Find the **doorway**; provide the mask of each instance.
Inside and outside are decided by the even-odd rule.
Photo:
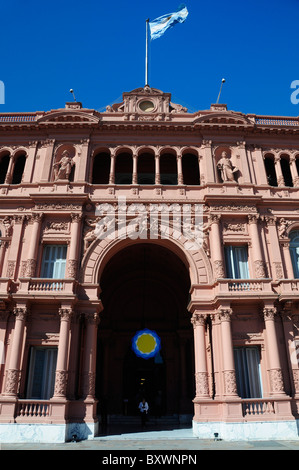
[[[153,243],[137,243],[122,250],[113,256],[105,267],[100,280],[101,298],[104,307],[98,332],[98,345],[96,387],[96,396],[100,402],[104,396],[108,401],[108,414],[123,414],[131,416],[138,414],[138,403],[145,396],[154,415],[161,415],[193,414],[194,382],[194,364],[193,331],[188,310],[190,282],[189,273],[186,266],[180,258],[167,248]],[[132,347],[132,340],[136,332],[146,328],[154,332],[160,337],[161,348],[154,357],[146,358],[137,356]]]

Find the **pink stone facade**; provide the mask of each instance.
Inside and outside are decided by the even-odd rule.
[[[146,87],[123,94],[123,102],[109,107],[103,113],[83,108],[80,103],[67,103],[65,108],[43,112],[0,115],[0,360],[0,425],[64,425],[89,424],[96,434],[104,397],[110,397],[108,417],[135,413],[133,395],[137,390],[132,384],[140,371],[152,385],[147,390],[153,403],[155,394],[160,388],[163,393],[162,413],[166,415],[192,416],[194,429],[199,437],[204,426],[214,423],[239,426],[284,423],[297,424],[299,399],[299,366],[296,349],[299,344],[299,278],[296,266],[296,233],[299,229],[299,119],[292,118],[245,115],[218,104],[192,114],[180,105],[172,103],[170,94]],[[156,238],[149,237],[148,225],[144,236],[112,238],[98,237],[95,228],[99,221],[98,204],[116,209],[119,198],[126,198],[126,205],[142,204],[148,210],[150,204],[178,205],[179,209],[200,204],[203,210],[203,245],[197,249],[189,249],[187,237],[175,237],[174,217],[170,217],[169,237],[158,230]],[[129,341],[142,326],[143,313],[148,327],[155,329],[161,337],[163,359],[160,364],[135,362]],[[46,380],[52,376],[53,390]]]

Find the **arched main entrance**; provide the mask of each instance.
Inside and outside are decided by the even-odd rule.
[[[154,414],[193,414],[194,377],[193,331],[187,306],[189,299],[190,280],[188,271],[184,263],[170,249],[151,243],[140,243],[123,249],[112,257],[103,270],[100,281],[102,303],[104,307],[98,332],[98,349],[96,383],[96,396],[100,401],[105,396],[108,400],[108,414],[137,414],[140,396],[145,395]],[[155,357],[148,359],[138,358],[131,348],[133,335],[143,328],[154,330],[161,338],[161,351]],[[156,409],[157,399],[161,400],[161,411]]]

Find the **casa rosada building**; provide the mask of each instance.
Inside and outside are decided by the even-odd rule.
[[[144,394],[149,403],[152,419],[186,421],[191,417],[194,435],[200,438],[245,439],[298,439],[297,423],[299,418],[299,369],[297,351],[299,342],[299,118],[260,116],[227,110],[227,105],[214,104],[207,110],[190,113],[182,106],[172,103],[170,94],[146,86],[123,94],[123,102],[106,107],[105,113],[86,108],[74,100],[63,108],[45,112],[0,114],[0,442],[37,441],[41,442],[66,441],[75,433],[81,440],[98,436],[102,418],[114,423],[138,414],[138,402]],[[138,355],[131,344],[137,332],[154,331],[160,343],[155,355]],[[197,213],[201,212],[201,243],[190,242],[196,231]],[[184,213],[188,215],[189,231],[181,230]],[[151,223],[154,210],[156,214],[154,231]]]

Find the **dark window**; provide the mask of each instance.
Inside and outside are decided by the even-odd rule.
[[[4,184],[9,164],[10,159],[10,155],[6,155],[2,157],[0,161],[0,184]]]
[[[122,153],[118,155],[117,154],[115,165],[115,184],[132,184],[133,161],[132,155],[127,153]]]
[[[165,154],[160,156],[160,180],[161,184],[170,185],[177,185],[178,181],[177,174],[177,165],[176,156],[175,156],[171,154]]]
[[[266,174],[269,186],[278,186],[275,168],[275,166],[273,158],[269,157],[265,157],[264,161]]]
[[[200,178],[199,167],[198,158],[196,155],[190,154],[185,154],[182,158],[182,163],[183,181],[185,185],[200,185]]]
[[[292,175],[291,175],[289,159],[281,157],[280,161],[281,167],[282,172],[283,174],[285,186],[293,187],[291,186],[293,186]]]
[[[110,168],[110,155],[106,153],[99,153],[101,154],[97,154],[94,158],[92,176],[92,184],[109,184]]]
[[[152,154],[144,153],[146,154],[141,154],[138,158],[138,171],[137,169],[138,177],[138,184],[145,185],[151,185],[155,184],[155,158]]]
[[[12,180],[12,184],[20,184],[22,180],[24,170],[26,161],[26,156],[24,155],[20,155],[15,162],[14,167]]]

